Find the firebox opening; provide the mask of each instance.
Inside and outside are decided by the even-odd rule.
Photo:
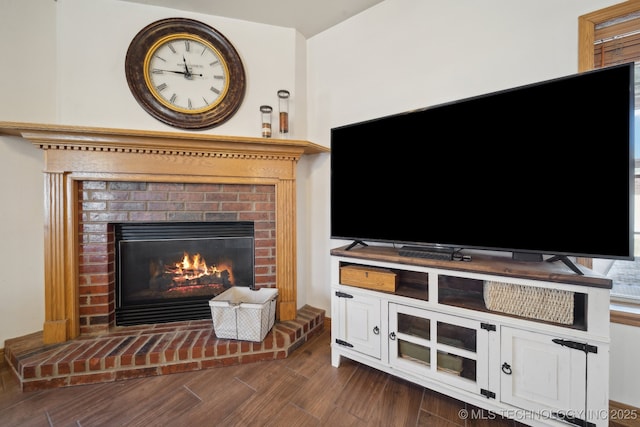
[[[116,263],[116,325],[131,325],[210,318],[209,300],[232,286],[254,287],[254,224],[250,222],[163,222],[159,223],[114,223]]]

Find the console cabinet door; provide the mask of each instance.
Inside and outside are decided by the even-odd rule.
[[[501,400],[506,403],[553,418],[558,413],[581,418],[585,412],[585,404],[586,382],[585,378],[586,356],[585,352],[563,346],[553,341],[558,337],[509,327],[501,326]]]
[[[381,299],[348,291],[340,291],[334,290],[334,302],[337,306],[338,315],[337,334],[334,338],[335,344],[342,346],[346,349],[350,349],[378,359],[381,357]]]
[[[443,314],[400,304],[389,303],[389,360],[391,365],[400,370],[433,378],[438,378],[444,382],[469,391],[480,394],[488,393],[488,331],[483,329],[481,321]]]

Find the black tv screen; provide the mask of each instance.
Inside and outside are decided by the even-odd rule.
[[[331,132],[331,238],[364,242],[384,242],[471,249],[506,251],[514,253],[620,259],[633,259],[633,211],[634,177],[633,136],[634,103],[633,64],[623,64],[417,110],[333,128]]]

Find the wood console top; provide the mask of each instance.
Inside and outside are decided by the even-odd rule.
[[[576,265],[584,274],[578,275],[561,262],[533,262],[515,261],[509,258],[479,254],[473,254],[470,261],[454,261],[407,257],[399,255],[399,249],[394,247],[376,246],[355,247],[346,251],[347,246],[331,249],[331,255],[345,257],[428,267],[457,271],[463,271],[546,281],[592,287],[611,289],[612,285],[612,280],[580,265]]]

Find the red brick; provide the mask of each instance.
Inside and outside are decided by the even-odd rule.
[[[108,244],[101,244],[96,243],[92,244],[80,244],[80,255],[93,254],[108,254],[110,249]]]
[[[256,222],[268,220],[270,216],[268,212],[261,212],[254,210],[248,210],[244,211],[241,211],[239,215],[239,220],[246,221],[252,221]]]
[[[147,187],[147,191],[183,191],[185,188],[185,184],[177,183],[148,183]]]
[[[240,360],[242,364],[251,363],[262,361],[275,360],[276,352],[266,352],[268,353],[263,353],[249,354],[241,356]]]
[[[154,347],[150,350],[149,355],[149,363],[155,364],[163,362],[162,356],[167,345],[171,342],[171,338],[164,333],[161,338],[155,343]]]
[[[131,196],[131,200],[144,201],[154,200],[155,201],[164,201],[169,200],[169,195],[172,194],[167,192],[161,191],[149,191],[147,192],[133,192]]]
[[[148,338],[149,337],[143,336],[139,337],[130,345],[122,352],[120,359],[121,366],[129,366],[133,364],[133,358],[136,353],[140,347],[144,345]]]
[[[132,221],[163,221],[167,220],[167,216],[166,212],[137,212],[133,213],[130,213],[129,218]]]
[[[149,368],[144,368],[126,369],[115,372],[116,380],[120,380],[140,378],[151,377],[161,375],[161,373],[157,367],[147,367]]]
[[[103,373],[98,373],[82,375],[74,375],[69,378],[69,385],[81,385],[111,382],[115,380],[115,372],[101,372]]]
[[[236,356],[237,357],[231,357],[220,359],[219,360],[222,366],[232,366],[240,364],[240,358]]]
[[[204,184],[198,183],[192,184],[186,183],[188,184],[184,184],[184,190],[187,191],[211,192],[218,192],[222,190],[223,186],[222,184]]]
[[[237,212],[250,211],[252,210],[252,204],[247,202],[243,203],[239,202],[233,203],[235,202],[223,202],[221,206],[221,210],[226,211],[233,211]]]
[[[203,345],[204,350],[203,355],[205,357],[212,357],[216,356],[217,344],[216,346],[217,340],[217,339],[213,333],[213,332],[207,335],[205,343]]]
[[[164,351],[165,361],[170,362],[178,360],[177,357],[177,353],[183,340],[184,340],[186,336],[186,332],[181,332],[175,334],[175,335],[166,347]]]
[[[63,378],[59,378],[44,380],[40,380],[25,382],[22,385],[22,392],[29,392],[50,389],[58,388],[62,387],[67,386],[68,378],[64,377]]]
[[[203,192],[187,191],[177,193],[169,193],[168,200],[173,201],[177,201],[200,202],[204,201],[204,196],[205,196]]]
[[[200,369],[200,365],[196,362],[184,362],[175,364],[167,365],[160,367],[161,374],[170,374],[175,373],[195,371]]]
[[[201,359],[204,354],[204,346],[208,339],[208,334],[204,331],[202,331],[194,342],[191,348],[191,357],[194,359]]]
[[[203,369],[214,368],[218,368],[223,366],[221,359],[205,359],[201,361],[201,366]]]

